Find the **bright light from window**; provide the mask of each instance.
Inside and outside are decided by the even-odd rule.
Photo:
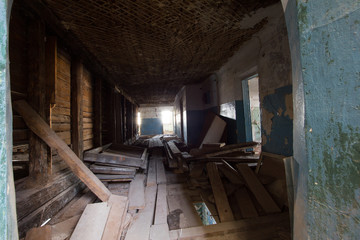
[[[140,127],[141,123],[141,114],[139,111],[137,114],[137,123]]]
[[[172,117],[173,119],[172,112],[170,111],[162,111],[162,120],[163,124],[171,124],[172,122]]]

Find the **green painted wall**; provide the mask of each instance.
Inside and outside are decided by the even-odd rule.
[[[0,3],[0,239],[18,239],[15,203],[15,198],[13,177],[12,162],[12,116],[10,98],[10,86],[8,52],[8,25],[10,12],[12,1],[1,0]]]
[[[293,75],[294,110],[294,157],[298,164],[298,175],[295,214],[295,228],[294,239],[359,239],[360,233],[360,0],[307,0],[289,1],[283,0],[288,28],[292,59]]]

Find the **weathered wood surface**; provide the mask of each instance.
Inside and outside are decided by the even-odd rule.
[[[161,224],[167,224],[168,207],[167,204],[167,189],[166,184],[160,184],[158,185],[157,194],[156,205],[155,214],[154,225]]]
[[[238,164],[236,165],[239,171],[242,175],[249,189],[254,195],[257,200],[266,213],[277,213],[282,211],[280,209],[274,201],[261,183],[258,179],[254,172],[246,165],[242,164]]]
[[[126,216],[128,203],[128,198],[123,196],[111,195],[108,202],[111,208],[108,216],[102,237],[103,240],[118,240],[120,239],[123,228],[124,222]]]
[[[68,239],[71,235],[75,228],[81,216],[81,214],[77,214],[79,215],[74,215],[74,216],[56,224],[52,225],[51,226],[52,232],[51,236],[51,240],[61,240]]]
[[[249,195],[249,194],[245,188],[239,188],[235,193],[236,198],[238,205],[240,209],[241,214],[243,218],[247,218],[258,217],[258,214],[254,205]]]
[[[17,191],[16,198],[17,216],[19,221],[28,215],[32,212],[39,208],[47,202],[58,195],[72,185],[79,182],[78,178],[74,174],[70,172],[59,174],[49,181],[46,185],[41,186],[36,184],[36,187],[30,189],[28,188],[23,190]]]
[[[51,240],[52,238],[51,233],[52,231],[51,226],[43,226],[45,227],[34,228],[30,229],[27,233],[25,239],[26,240]]]
[[[126,179],[130,179],[130,180],[134,178],[135,174],[129,175],[130,174],[125,175],[121,175],[105,174],[96,174],[96,178],[97,177],[101,180],[115,180]]]
[[[165,224],[152,225],[150,231],[150,235],[149,240],[170,240],[169,232],[169,228],[167,223],[163,223]]]
[[[82,101],[83,93],[83,83],[82,85],[83,77],[83,66],[79,59],[75,59],[70,63],[72,64],[71,69],[71,113],[72,119],[71,117],[72,135],[71,133],[72,140],[72,144],[74,153],[82,160],[84,147],[83,146],[83,111],[82,107],[83,107]]]
[[[210,180],[216,204],[217,209],[219,216],[221,222],[231,221],[235,220],[230,206],[226,195],[225,190],[216,165],[215,163],[208,163],[207,166],[208,175]]]
[[[157,184],[162,184],[167,182],[166,175],[165,176],[165,171],[163,163],[162,158],[155,158],[157,159],[152,159],[156,161],[157,171],[156,170],[157,174]]]
[[[19,233],[19,237],[23,237],[28,229],[40,226],[42,223],[53,216],[60,210],[69,202],[76,196],[76,194],[84,188],[84,184],[80,182],[71,186],[60,194],[55,197],[39,208],[33,212],[28,215],[18,222]]]
[[[156,160],[154,159],[150,159],[149,162],[149,167],[147,177],[147,184],[145,185],[149,186],[153,186],[157,184],[156,177]]]
[[[202,141],[201,145],[205,143],[215,143],[220,142],[220,140],[223,134],[226,124],[226,122],[219,117],[217,116],[215,116],[203,140]],[[201,149],[201,146],[200,147]]]
[[[71,236],[70,240],[98,240],[102,237],[104,230],[109,214],[111,207],[105,202],[99,203],[91,204],[87,205],[77,224],[73,233]]]
[[[118,174],[126,175],[134,175],[136,171],[137,170],[133,168],[119,167],[105,166],[97,165],[94,164],[90,166],[90,170],[95,173],[108,174],[120,175]]]
[[[287,213],[282,213],[280,214],[272,215],[260,217],[228,222],[211,225],[175,230],[170,231],[170,239],[214,239],[250,239],[263,240],[267,239],[275,233],[277,227],[287,227],[289,221],[288,219],[289,217]],[[240,238],[239,237],[225,238],[229,234],[236,234],[236,233],[240,234]],[[263,227],[273,231],[262,231]],[[250,232],[255,238],[248,238]]]
[[[149,186],[151,187],[146,187],[145,193],[146,205],[144,209],[140,210],[138,216],[133,222],[129,228],[126,235],[125,240],[141,240],[148,239],[149,237],[150,231],[150,227],[151,227],[154,215],[154,209],[155,205],[156,197],[157,186]]]
[[[40,137],[51,147],[57,150],[58,154],[61,156],[71,169],[102,201],[107,201],[111,193],[104,185],[84,164],[68,146],[56,134],[34,110],[23,100],[14,101],[13,105],[17,112],[19,112],[23,117],[26,123],[31,130]]]
[[[144,188],[145,175],[143,174],[136,174],[134,179],[133,180],[130,184],[129,193],[129,209],[132,210],[137,209],[141,209],[145,208],[145,186]]]
[[[137,158],[133,158],[125,156],[121,156],[117,154],[104,153],[98,154],[97,153],[85,152],[84,157],[84,161],[102,164],[106,164],[116,166],[126,166],[137,167],[141,167],[143,163],[143,160]]]

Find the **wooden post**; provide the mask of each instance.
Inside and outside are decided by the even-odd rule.
[[[46,113],[46,98],[44,94],[46,90],[45,63],[45,24],[38,20],[32,20],[29,24],[28,39],[29,43],[28,58],[29,73],[28,74],[29,82],[28,89],[29,103],[40,116],[45,120],[47,120]],[[31,132],[29,139],[29,176],[38,183],[42,183],[46,181],[48,177],[47,148],[46,144],[37,136]]]
[[[83,66],[79,59],[75,59],[71,65],[71,109],[72,117],[71,121],[72,131],[71,137],[73,150],[77,156],[81,159],[83,158],[83,118],[82,101],[83,89],[82,85],[83,77]]]
[[[52,128],[51,112],[53,107],[55,107],[55,90],[57,75],[57,37],[53,36],[46,37],[45,52],[45,63],[46,85],[46,101],[45,99],[46,105],[46,121]],[[51,175],[52,173],[52,149],[47,145],[47,152],[48,174]]]
[[[98,76],[95,80],[94,103],[95,118],[94,121],[94,143],[95,147],[103,146],[102,141],[102,81]]]

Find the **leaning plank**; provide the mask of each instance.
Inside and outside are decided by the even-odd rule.
[[[163,223],[165,224],[156,225],[152,225],[150,231],[150,240],[170,240],[169,232],[169,228],[167,223]]]
[[[126,235],[125,240],[141,240],[148,239],[149,237],[150,231],[150,227],[151,227],[154,215],[154,211],[157,186],[149,186],[151,187],[146,187],[145,198],[146,196],[146,207],[143,209],[139,211],[138,217],[132,224],[128,230]]]
[[[154,224],[166,224],[167,222],[168,209],[167,204],[167,193],[166,184],[159,184],[158,187],[156,204],[155,217]]]
[[[264,187],[258,179],[254,172],[246,165],[244,164],[236,164],[237,168],[244,178],[245,181],[250,190],[254,195],[257,200],[266,213],[274,213],[281,212],[281,211]]]
[[[146,186],[153,186],[157,184],[156,179],[156,160],[154,159],[150,159],[149,162],[149,168],[147,178],[147,182]]]
[[[207,163],[207,168],[208,174],[213,192],[219,216],[221,222],[232,221],[234,220],[234,217],[228,201],[222,181],[218,172],[218,171],[217,167],[215,163]]]
[[[217,116],[215,116],[201,144],[200,149],[202,146],[202,144],[209,143],[215,143],[219,142],[222,136],[225,129],[226,123],[226,122],[219,117]]]
[[[254,205],[246,189],[244,188],[239,188],[235,193],[236,198],[238,205],[240,209],[241,214],[243,218],[248,218],[257,217],[258,215],[258,214]]]
[[[100,153],[104,151],[109,148],[112,144],[113,143],[110,143],[105,145],[89,150],[85,152],[96,153]]]
[[[136,174],[134,180],[130,183],[129,194],[129,208],[130,210],[139,209],[143,209],[145,206],[145,195],[144,191],[145,191],[144,187],[145,175],[143,174]]]
[[[105,227],[102,237],[103,240],[119,240],[121,236],[122,230],[122,229],[126,215],[128,202],[128,198],[123,196],[111,195],[109,199],[109,203],[111,207],[111,208]]]
[[[29,128],[52,148],[56,149],[58,153],[69,166],[74,173],[103,201],[107,201],[111,193],[104,185],[85,165],[78,157],[68,146],[64,141],[59,138],[56,134],[40,116],[31,108],[27,102],[23,100],[19,100],[14,102],[14,108],[24,119]]]
[[[51,226],[47,225],[46,226],[37,228],[33,228],[31,229],[27,232],[25,240],[51,240]]]
[[[71,240],[84,240],[82,239],[91,240],[97,240],[101,239],[107,219],[109,214],[110,208],[106,202],[101,203],[89,204],[85,209],[70,239]]]
[[[161,158],[157,158],[156,160],[157,170],[157,184],[162,184],[167,182],[166,178],[165,171],[162,159]]]
[[[170,239],[206,239],[214,236],[218,236],[214,239],[222,239],[226,234],[240,232],[246,232],[250,230],[254,230],[259,231],[264,227],[269,227],[274,229],[279,226],[288,225],[288,213],[282,213],[280,214],[272,215],[260,217],[241,220],[237,221],[233,221],[211,225],[175,230],[170,231]],[[263,239],[268,239],[269,235],[265,235]],[[240,239],[250,239],[245,237]],[[236,238],[229,238],[232,239],[238,239]]]

